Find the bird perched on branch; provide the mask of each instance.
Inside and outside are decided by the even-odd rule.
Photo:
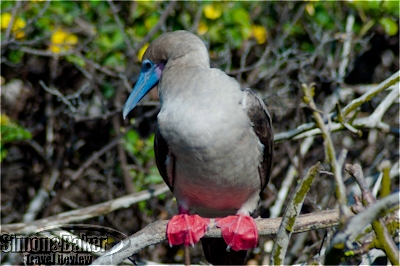
[[[155,152],[157,165],[162,177],[176,197],[179,208],[179,215],[175,215],[167,225],[167,237],[170,245],[194,245],[205,233],[212,218],[221,230],[223,238],[201,238],[207,260],[213,264],[243,264],[248,250],[257,246],[258,240],[258,231],[252,216],[260,199],[260,194],[268,182],[271,170],[273,155],[273,135],[270,116],[262,100],[249,89],[241,89],[239,83],[219,69],[211,68],[207,49],[202,41],[195,35],[186,31],[176,31],[161,35],[150,44],[143,57],[141,73],[123,109],[124,118],[153,87],[158,85],[161,108],[157,118],[157,128],[155,136]],[[189,214],[191,209],[196,214]]]

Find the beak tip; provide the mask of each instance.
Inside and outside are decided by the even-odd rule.
[[[123,114],[123,119],[125,120],[130,111],[131,110],[129,110],[126,108],[124,108],[123,111],[122,116]]]

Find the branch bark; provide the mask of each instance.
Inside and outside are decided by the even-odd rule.
[[[293,232],[293,227],[295,223],[303,205],[304,200],[315,178],[323,168],[319,161],[318,163],[311,167],[307,173],[298,185],[295,192],[292,196],[284,214],[283,219],[277,234],[272,251],[271,258],[271,265],[283,265],[289,243],[290,238]]]
[[[328,128],[325,125],[323,118],[318,110],[313,98],[314,91],[314,87],[303,84],[302,87],[304,95],[303,101],[310,106],[313,111],[313,116],[315,120],[316,124],[320,129],[324,140],[324,147],[326,160],[330,163],[331,169],[334,175],[336,183],[336,196],[338,200],[340,205],[341,217],[341,223],[343,224],[349,214],[348,210],[346,206],[347,202],[346,197],[346,191],[344,183],[341,174],[341,170],[336,158],[336,154],[330,132]]]
[[[142,201],[147,200],[150,198],[155,197],[168,191],[169,190],[167,186],[163,184],[158,186],[151,190],[148,190],[128,195],[112,200],[81,209],[69,211],[45,218],[34,221],[30,223],[18,223],[5,225],[1,225],[1,233],[27,234],[30,234],[41,228],[56,225],[71,223],[80,221],[106,214],[121,208],[127,208],[133,204]]]
[[[327,252],[325,263],[327,265],[335,265],[340,263],[340,259],[342,258],[342,254],[345,247],[350,249],[353,247],[352,244],[355,240],[357,236],[361,234],[367,225],[371,223],[379,217],[384,216],[389,210],[393,211],[394,208],[399,209],[399,201],[400,193],[394,193],[389,196],[383,199],[368,207],[366,210],[352,218],[348,221],[343,230],[337,233],[330,245],[330,246]]]
[[[166,240],[166,228],[168,221],[166,220],[160,220],[150,224],[138,232],[123,241],[119,245],[115,245],[112,249],[94,261],[92,265],[115,265],[121,263],[127,258],[136,253],[147,246],[156,244]],[[335,209],[306,214],[299,216],[296,223],[293,228],[293,233],[298,233],[318,229],[322,229],[338,225],[339,215],[339,211]],[[275,235],[278,231],[282,218],[271,218],[265,219],[257,218],[255,220],[258,230],[259,235],[267,236],[271,235]],[[206,232],[205,237],[209,237],[214,238],[221,237],[221,230],[212,222],[208,231]]]

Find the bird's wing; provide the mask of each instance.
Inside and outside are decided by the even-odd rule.
[[[249,89],[244,89],[244,98],[243,105],[252,124],[252,126],[261,143],[263,144],[264,148],[259,169],[260,176],[261,182],[261,192],[263,191],[269,180],[272,168],[273,158],[274,145],[273,138],[272,123],[271,118],[267,109],[263,101],[259,96]]]
[[[154,141],[154,147],[156,162],[157,166],[162,177],[172,192],[173,192],[174,178],[175,159],[170,150],[168,144],[161,134],[159,130],[160,129],[156,129]]]

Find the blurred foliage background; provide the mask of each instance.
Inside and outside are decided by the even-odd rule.
[[[126,121],[122,120],[121,108],[139,72],[141,58],[149,43],[164,32],[183,29],[193,32],[203,39],[209,49],[212,67],[220,68],[238,80],[243,87],[251,87],[261,94],[273,117],[275,133],[284,132],[312,120],[311,113],[301,102],[301,83],[316,83],[315,99],[325,113],[333,111],[335,103],[343,106],[366,91],[364,84],[380,83],[399,69],[399,1],[385,1],[215,2],[201,1],[191,2],[45,1],[26,1],[1,1],[1,212],[2,224],[31,221],[69,210],[88,206],[151,187],[163,183],[155,164],[153,145],[156,116],[159,109],[156,90],[152,91]],[[385,158],[398,167],[398,107],[394,104],[384,118],[395,130],[389,133],[374,129],[362,129],[362,137],[347,131],[333,134],[337,149],[348,149],[347,161],[361,163],[369,176],[377,177],[379,163]],[[289,166],[296,165],[297,178],[302,176],[304,169],[323,159],[322,137],[317,137],[305,156],[300,153],[301,140],[284,141],[276,146],[276,160],[272,180],[264,193],[259,213],[263,217],[268,217]],[[129,235],[139,230],[151,221],[168,218],[177,211],[171,192],[154,199],[84,222],[108,226]],[[330,181],[324,178],[316,185],[304,207],[304,212],[333,207],[333,195]],[[162,262],[182,262],[182,247],[169,248],[164,243],[142,251],[135,259]],[[317,253],[319,246],[313,244],[323,240],[324,231],[309,233],[302,243],[303,250],[295,252],[288,257],[288,264],[306,260]],[[259,247],[249,255],[249,259],[259,264],[264,261],[269,252],[263,246],[270,238],[261,238]],[[361,107],[360,114],[369,114],[385,96],[379,96]],[[192,252],[192,262],[205,261],[198,246]],[[323,206],[319,200],[325,193],[331,193],[331,198]],[[40,196],[42,200],[38,207],[32,207],[31,203]],[[399,185],[395,177],[392,181],[392,191]],[[350,258],[351,263],[359,263],[360,257]],[[11,258],[2,257],[2,261],[13,262]],[[298,156],[298,164],[293,162],[294,156]],[[326,99],[335,99],[333,104]]]

